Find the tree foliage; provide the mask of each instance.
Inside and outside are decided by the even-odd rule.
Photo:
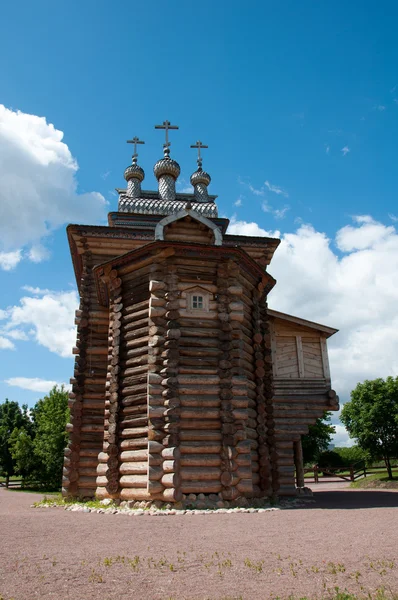
[[[351,394],[351,401],[345,404],[340,417],[350,436],[356,439],[359,447],[369,452],[372,459],[384,458],[389,478],[393,479],[390,458],[398,456],[398,378],[389,377],[385,380],[379,378],[371,381],[367,380],[358,384]]]
[[[66,445],[68,437],[66,431],[66,425],[69,419],[68,398],[68,393],[64,390],[63,385],[60,389],[56,386],[50,391],[49,395],[38,401],[32,412],[33,421],[35,430],[34,447],[34,453],[40,465],[41,473],[41,480],[49,485],[55,486],[59,486],[62,479],[63,457],[63,452]]]
[[[17,402],[11,403],[7,401],[0,406],[0,465],[7,464],[8,475],[18,474],[22,477],[26,485],[33,483],[52,488],[60,488],[62,477],[63,454],[67,441],[66,424],[69,418],[68,401],[68,393],[63,387],[59,388],[55,386],[44,398],[38,401],[28,416],[27,406],[23,406],[21,410]],[[6,473],[3,466],[2,471]]]
[[[333,450],[340,455],[341,460],[341,464],[347,467],[351,465],[360,461],[364,461],[367,465],[371,463],[371,458],[368,451],[361,448],[357,445],[349,447],[337,447]]]
[[[320,469],[326,471],[330,468],[332,469],[343,466],[341,457],[336,451],[332,450],[326,450],[319,455],[317,463]]]
[[[335,432],[335,428],[331,423],[331,412],[325,412],[324,417],[317,419],[316,424],[309,426],[309,433],[302,437],[303,458],[304,464],[312,464],[316,462],[320,454],[327,449],[332,439],[332,436]]]
[[[28,413],[27,405],[23,405],[22,409],[17,402],[6,399],[4,403],[0,405],[0,473],[6,477],[8,482],[9,477],[15,475],[15,461],[10,451],[9,441],[12,434],[15,429],[24,429],[30,433],[32,429]]]

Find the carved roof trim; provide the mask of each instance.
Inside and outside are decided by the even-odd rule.
[[[331,336],[340,330],[333,328],[311,321],[298,317],[277,311],[268,308],[268,315],[271,317],[291,322],[295,324],[314,329],[321,332],[326,333],[326,338]]]
[[[269,273],[265,271],[242,249],[187,242],[165,241],[157,241],[120,255],[110,260],[95,266],[93,272],[97,287],[98,297],[101,303],[107,304],[107,292],[103,287],[107,288],[102,279],[111,269],[120,267],[132,261],[136,260],[138,265],[140,260],[146,260],[151,254],[155,254],[157,250],[172,251],[179,251],[186,254],[196,254],[214,257],[220,254],[227,256],[231,256],[239,257],[245,264],[247,271],[261,280],[264,286],[264,292],[267,293],[274,287],[276,281]]]

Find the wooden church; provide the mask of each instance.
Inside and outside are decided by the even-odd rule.
[[[80,297],[80,308],[76,312],[77,335],[75,368],[70,397],[71,421],[68,427],[70,438],[65,453],[63,495],[134,500],[180,501],[184,494],[219,494],[225,500],[293,495],[304,485],[301,437],[324,411],[338,409],[338,398],[331,387],[326,340],[337,330],[267,308],[267,298],[276,282],[267,269],[281,240],[228,234],[228,219],[219,218],[214,196],[207,194],[210,177],[202,168],[201,142],[197,142],[199,168],[191,175],[192,194],[176,193],[176,181],[181,171],[177,162],[170,158],[169,130],[178,128],[165,121],[159,128],[165,129],[164,156],[153,167],[158,183],[158,191],[143,191],[144,170],[137,164],[137,137],[130,141],[135,145],[132,163],[124,172],[127,188],[119,190],[118,212],[109,213],[107,226],[68,225],[67,231]]]

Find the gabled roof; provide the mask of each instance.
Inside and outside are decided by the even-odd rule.
[[[291,322],[299,325],[317,330],[326,334],[326,338],[331,336],[340,330],[333,328],[314,322],[291,315],[270,309],[268,309],[268,316]]]

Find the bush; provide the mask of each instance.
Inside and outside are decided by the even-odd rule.
[[[344,470],[344,465],[342,464],[342,460],[340,456],[337,452],[333,451],[326,451],[321,453],[318,459],[318,466],[320,470],[324,472],[331,468],[342,467]]]

